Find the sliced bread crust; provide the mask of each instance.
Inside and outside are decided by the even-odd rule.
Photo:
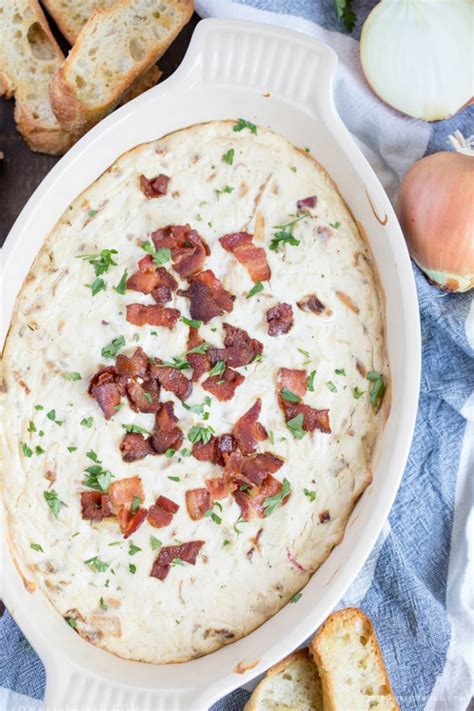
[[[63,65],[57,70],[50,86],[50,94],[53,110],[61,126],[66,130],[74,132],[83,132],[91,127],[118,104],[122,96],[139,76],[148,70],[166,50],[193,13],[193,0],[160,0],[119,0],[108,9],[100,8],[95,10],[81,32],[74,46]]]
[[[56,155],[64,154],[78,137],[66,131],[59,125],[50,105],[48,85],[54,73],[65,59],[52,34],[37,0],[0,0],[0,94],[8,98],[15,97],[15,110],[14,114],[18,129],[31,149],[35,151]]]
[[[380,647],[371,621],[360,609],[348,608],[337,612],[328,618],[311,641],[310,651],[317,666],[322,683],[324,706],[325,711],[368,711],[375,708],[379,711],[399,711],[399,707],[392,690]]]

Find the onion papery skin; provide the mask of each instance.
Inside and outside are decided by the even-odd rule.
[[[360,43],[360,54],[363,71],[370,86],[377,96],[389,105],[407,115],[428,121],[445,119],[473,101],[474,93],[473,41],[474,9],[473,0],[382,0],[370,13],[363,26]]]
[[[426,157],[416,162],[405,175],[402,181],[397,206],[397,212],[412,258],[435,285],[447,291],[464,292],[474,288],[474,157],[454,152],[439,152]]]

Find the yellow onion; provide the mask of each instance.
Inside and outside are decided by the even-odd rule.
[[[412,258],[435,285],[448,291],[464,292],[474,287],[474,157],[462,153],[450,152],[439,152],[417,161],[403,177],[397,205],[397,211]]]

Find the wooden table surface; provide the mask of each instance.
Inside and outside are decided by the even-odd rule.
[[[0,98],[0,149],[4,155],[4,159],[0,161],[0,246],[4,242],[15,220],[28,199],[38,185],[59,159],[59,157],[53,157],[33,152],[29,149],[16,129],[13,117],[14,100],[7,101]],[[184,56],[199,17],[195,14],[190,22],[182,31],[173,44],[160,60],[159,65],[163,73],[160,82],[172,74],[178,66]],[[57,29],[51,21],[52,28],[65,52],[68,46],[57,33]]]

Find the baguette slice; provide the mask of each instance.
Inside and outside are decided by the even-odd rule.
[[[323,711],[321,682],[315,665],[312,661],[307,648],[304,648],[293,653],[268,670],[265,676],[255,689],[245,707],[244,711]]]
[[[78,36],[92,14],[97,7],[106,8],[111,7],[117,0],[43,0],[43,3],[54,20],[62,34],[64,35],[71,45],[74,45]],[[162,73],[157,66],[153,65],[149,70],[142,75],[138,77],[129,90],[121,99],[120,103],[123,104],[139,95],[153,86],[156,85]]]
[[[50,86],[50,94],[53,110],[62,127],[70,132],[83,132],[91,127],[118,104],[122,96],[139,76],[151,67],[166,50],[182,28],[189,20],[193,11],[193,0],[119,0],[107,9],[97,8],[81,32],[79,38],[62,66],[56,72]]]
[[[322,684],[325,711],[367,711],[372,708],[378,711],[399,711],[398,703],[392,691],[389,679],[382,655],[372,623],[363,612],[355,608],[348,608],[335,613],[328,618],[311,641],[310,650],[318,669]]]
[[[15,120],[19,131],[32,150],[53,155],[64,154],[78,137],[62,129],[53,113],[49,98],[49,83],[55,72],[62,64],[64,57],[51,32],[37,0],[0,0],[0,94],[8,98],[15,97]]]

